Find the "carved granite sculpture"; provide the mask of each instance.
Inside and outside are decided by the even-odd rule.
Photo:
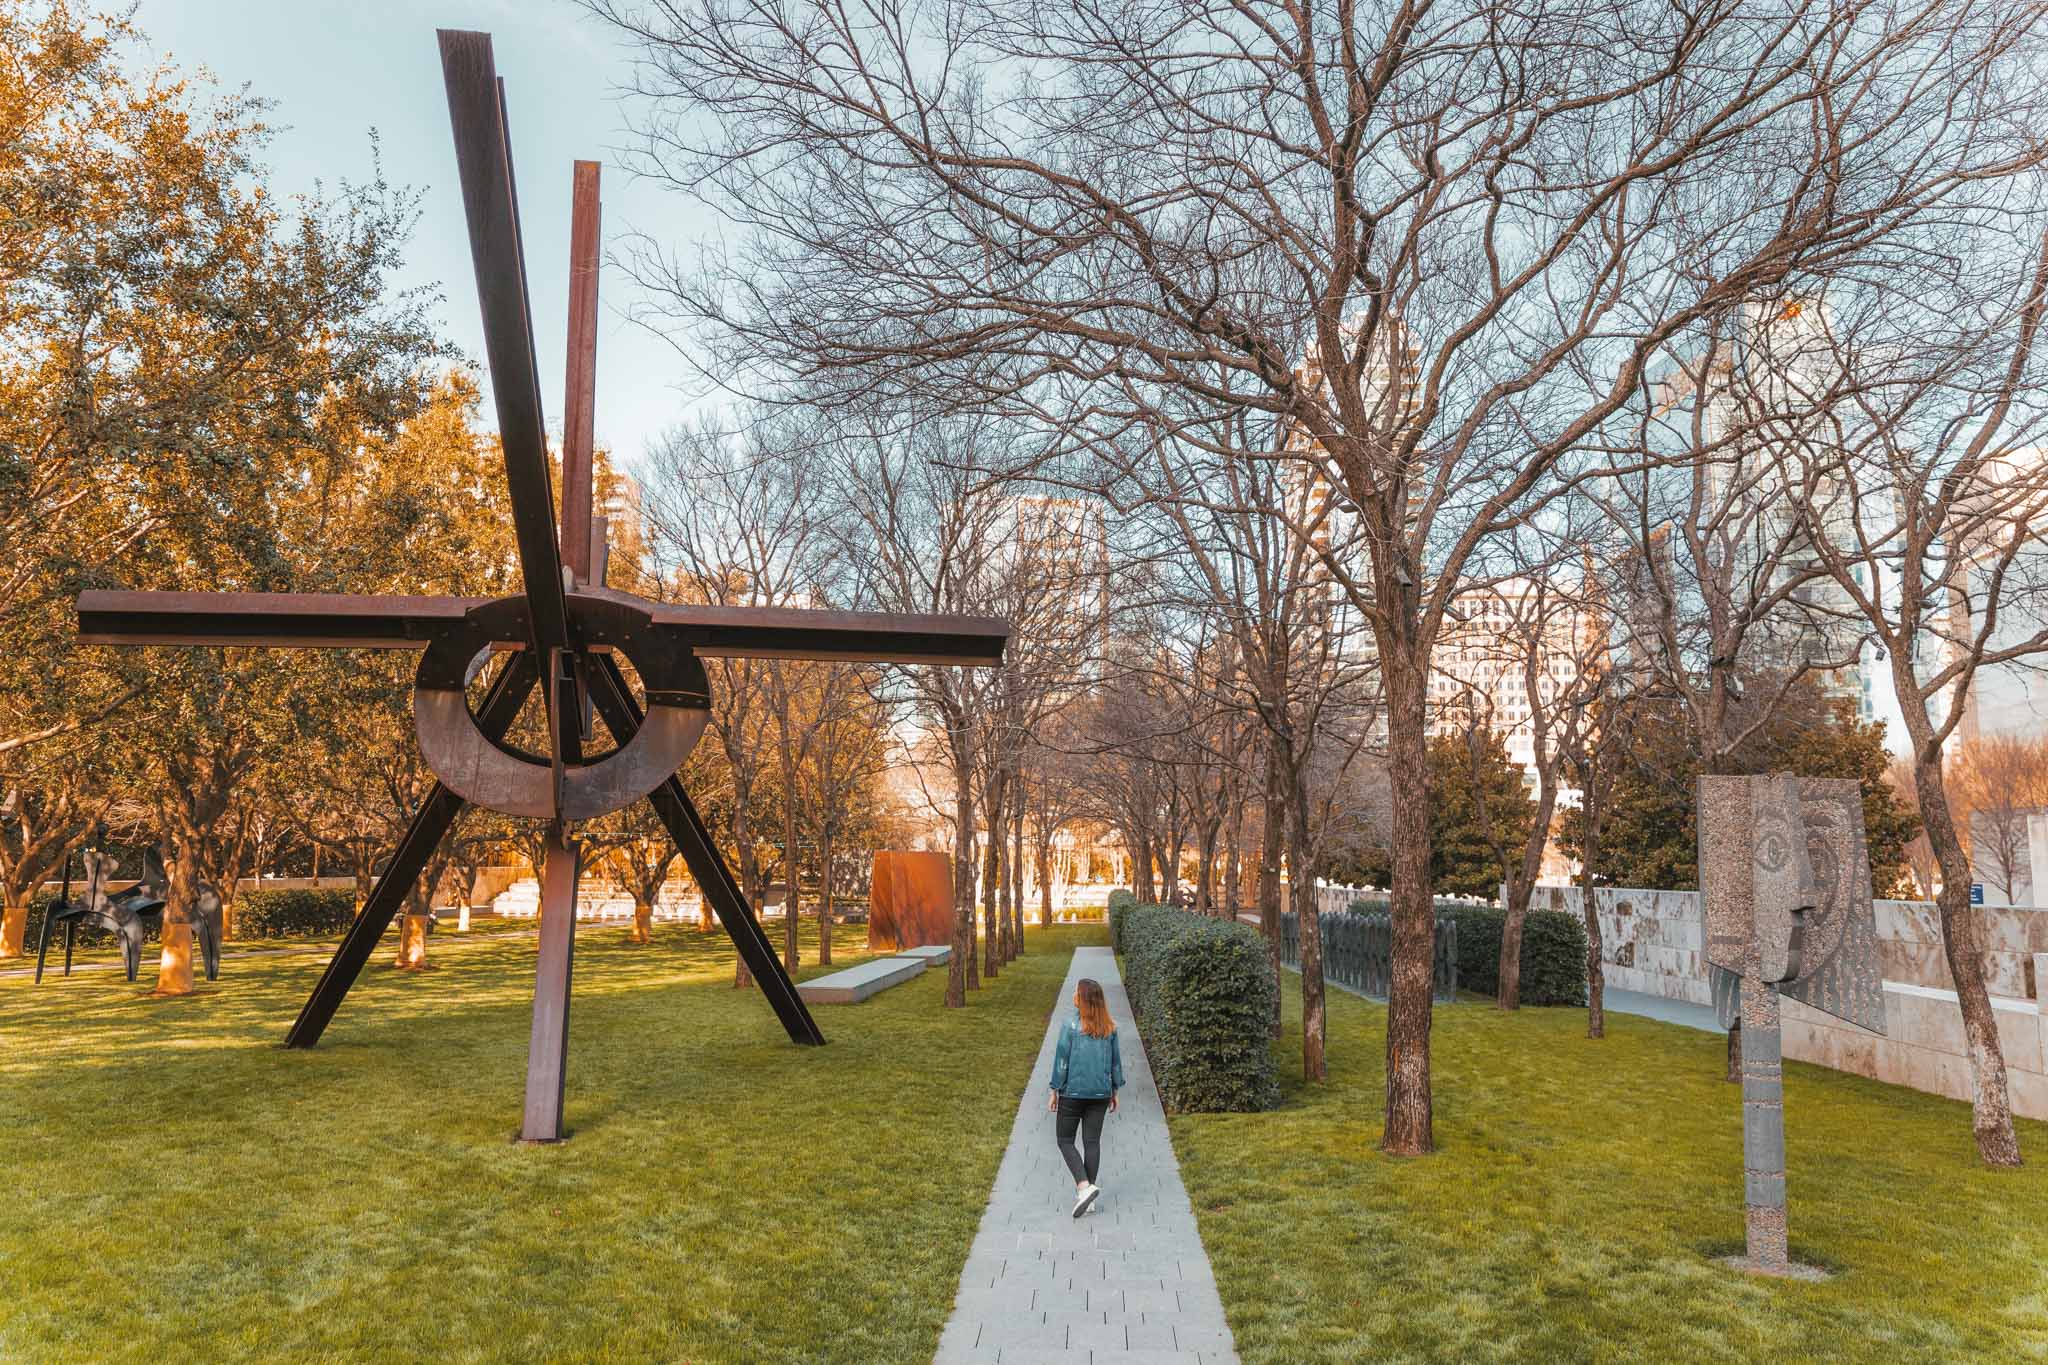
[[[1704,944],[1722,1026],[1741,1023],[1747,1266],[1768,1273],[1790,1273],[1786,1220],[1780,993],[1880,1033],[1885,1022],[1860,787],[1855,780],[1774,775],[1701,777],[1698,789],[1699,870],[1705,923]]]

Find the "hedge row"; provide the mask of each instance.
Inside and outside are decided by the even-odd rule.
[[[1280,1099],[1269,1033],[1279,990],[1265,943],[1251,926],[1160,906],[1144,906],[1111,897],[1111,936],[1123,958],[1124,980],[1163,1103],[1170,1112],[1246,1112],[1273,1108]]]
[[[270,939],[318,936],[345,932],[355,916],[355,897],[351,889],[275,889],[246,891],[237,898],[233,911],[234,931],[238,939]]]
[[[1522,1004],[1583,1006],[1586,1002],[1586,965],[1587,941],[1582,921],[1576,915],[1554,910],[1532,910],[1525,916],[1521,948],[1520,1000]],[[1494,996],[1499,990],[1499,964],[1506,911],[1502,908],[1438,903],[1438,917],[1457,923],[1459,985],[1463,989]]]
[[[1127,889],[1117,887],[1108,894],[1106,905],[1106,913],[1113,951],[1120,955],[1126,953],[1121,935],[1123,922],[1127,913],[1138,906],[1134,893]]]

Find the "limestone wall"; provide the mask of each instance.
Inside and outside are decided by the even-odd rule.
[[[1783,1003],[1785,1056],[1963,1100],[1970,1098],[1970,1068],[1963,1041],[1961,1017],[1942,945],[1936,908],[1927,902],[1877,901],[1873,909],[1884,968],[1887,1033],[1877,1035],[1787,998]],[[1595,910],[1601,929],[1605,980],[1611,987],[1710,1006],[1697,892],[1602,888],[1595,890]],[[2048,1016],[2042,1015],[2042,992],[2048,989],[2048,908],[1980,907],[1976,912],[1986,940],[1986,975],[2009,1074],[2014,1112],[2048,1120]],[[1537,887],[1531,907],[1581,913],[1580,887]]]

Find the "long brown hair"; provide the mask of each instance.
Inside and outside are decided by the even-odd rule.
[[[1099,1038],[1111,1036],[1115,1031],[1115,1025],[1109,1014],[1103,990],[1098,982],[1089,978],[1081,978],[1077,984],[1077,1003],[1082,1031],[1089,1036]]]

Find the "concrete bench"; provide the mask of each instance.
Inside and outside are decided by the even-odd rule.
[[[802,1000],[814,1004],[837,1003],[858,1003],[883,990],[920,976],[927,965],[923,959],[907,957],[891,957],[872,960],[840,971],[799,983],[797,989]]]
[[[919,959],[931,967],[949,963],[952,950],[951,945],[927,945],[902,951],[896,956]]]

